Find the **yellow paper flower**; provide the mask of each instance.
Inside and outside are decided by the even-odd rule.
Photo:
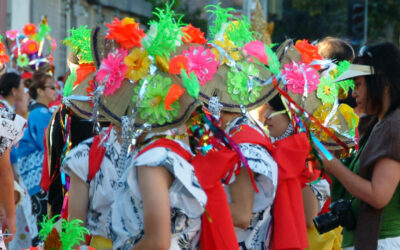
[[[136,23],[134,19],[133,18],[125,17],[126,18],[122,19],[122,25],[124,26],[128,24],[134,24]]]
[[[162,56],[157,56],[155,57],[156,61],[156,65],[158,69],[164,72],[169,72],[169,62],[167,58]]]
[[[225,50],[233,60],[237,61],[243,58],[242,57],[242,56],[238,49],[233,43],[231,40],[229,40],[225,35],[224,41],[216,40],[214,42],[215,44]],[[217,61],[221,63],[221,65],[230,61],[225,57],[221,60],[220,56],[221,57],[220,53],[217,48],[212,48],[212,52],[216,57]]]
[[[352,108],[346,104],[341,104],[339,107],[339,112],[342,114],[346,121],[350,130],[350,135],[354,137],[355,135],[355,130],[357,127],[359,122],[359,118]]]
[[[128,67],[128,69],[126,73],[126,77],[136,82],[141,79],[142,79],[147,75],[149,67],[151,63],[149,59],[146,51],[139,48],[134,48],[129,55],[125,57],[124,62]]]
[[[328,115],[331,111],[333,106],[332,104],[327,103],[318,107],[318,108],[313,114],[314,118],[315,117],[323,126]],[[309,128],[312,133],[321,141],[327,141],[329,138],[329,136],[321,127],[314,123],[311,123]],[[335,132],[334,131],[332,127],[336,126],[340,124],[340,120],[339,119],[336,112],[330,119],[326,126],[333,134]]]

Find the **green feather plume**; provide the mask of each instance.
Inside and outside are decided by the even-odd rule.
[[[236,22],[231,22],[231,23],[228,28],[227,27],[226,33],[228,37],[236,46],[241,47],[242,47],[247,43],[255,40],[254,36],[255,32],[251,30],[251,24],[246,16],[242,16],[242,18],[238,18],[237,17]]]
[[[87,25],[83,25],[76,29],[73,28],[68,31],[71,35],[72,36],[66,37],[63,41],[63,43],[72,48],[73,52],[78,56],[80,64],[81,63],[91,63],[93,62],[93,58],[92,54],[90,41],[91,39],[91,30],[87,28]]]
[[[280,74],[280,63],[278,58],[276,54],[273,52],[272,47],[273,47],[277,44],[272,44],[271,46],[265,45],[265,49],[268,60],[268,67],[267,67],[270,72],[277,76],[278,75]]]
[[[35,35],[34,40],[38,42],[39,42],[43,39],[44,39],[47,34],[51,32],[51,28],[48,24],[42,23],[40,25],[39,32]]]
[[[182,44],[181,37],[182,39],[182,33],[181,29],[184,25],[181,21],[182,15],[177,16],[171,8],[174,3],[168,4],[167,2],[165,9],[161,9],[157,8],[154,14],[159,21],[153,20],[149,22],[150,29],[147,33],[145,38],[143,38],[142,43],[149,55],[156,56],[164,56],[168,58],[170,53],[175,50],[178,46]]]
[[[222,8],[221,5],[220,1],[218,4],[214,5],[209,5],[205,6],[206,12],[215,15],[215,19],[212,24],[209,28],[210,32],[210,37],[214,38],[216,34],[220,31],[224,23],[227,23],[230,18],[233,18],[233,14],[231,14],[231,12],[235,12],[235,8]]]
[[[84,224],[83,223],[80,219],[75,219],[70,221],[66,221],[64,218],[62,221],[62,231],[60,235],[60,239],[62,244],[62,249],[65,250],[71,250],[75,245],[82,244],[85,240],[85,235],[90,234],[90,231],[86,228],[80,225]]]
[[[70,95],[71,95],[73,89],[73,85],[76,80],[77,80],[77,76],[76,71],[75,69],[72,69],[71,73],[68,77],[65,84],[63,91],[63,95],[66,97]]]
[[[45,241],[48,236],[51,232],[55,225],[59,217],[59,215],[55,215],[57,216],[54,216],[50,219],[47,218],[47,216],[43,216],[43,221],[39,223],[41,228],[41,229],[38,234],[39,238],[43,241]]]

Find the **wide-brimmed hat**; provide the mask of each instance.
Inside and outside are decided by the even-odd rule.
[[[361,76],[373,75],[374,73],[374,69],[373,67],[369,65],[351,64],[350,64],[347,70],[333,81],[338,82],[345,80]]]
[[[338,95],[338,87],[334,84],[347,78],[336,80],[321,75],[313,61],[322,60],[315,54],[316,48],[304,39],[298,49],[292,42],[286,50],[290,47],[291,53],[290,60],[282,61],[282,74],[286,81],[284,89],[293,101],[311,115],[312,115],[335,136],[348,147],[355,146],[354,133],[355,128],[358,123],[358,118],[354,113],[352,108],[344,104],[333,104]],[[316,136],[328,149],[333,150],[341,149],[342,147],[339,143],[332,138],[313,120],[307,118],[307,123],[311,130]],[[305,63],[307,56],[309,61]]]

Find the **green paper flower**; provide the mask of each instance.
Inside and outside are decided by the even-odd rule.
[[[239,72],[235,67],[231,67],[230,71],[227,74],[227,84],[228,92],[231,96],[232,100],[236,101],[239,104],[247,105],[250,103],[254,103],[260,95],[262,89],[262,85],[257,81],[251,81],[249,76],[253,76],[258,77],[259,75],[259,71],[253,64],[245,62],[239,62],[238,65],[241,69]]]
[[[2,40],[3,36],[0,34],[0,43]]]
[[[72,69],[71,73],[66,80],[65,86],[63,92],[64,96],[67,97],[67,96],[71,95],[73,89],[73,85],[75,82],[77,78],[76,71],[75,69]]]
[[[332,80],[325,77],[323,77],[320,79],[320,83],[318,86],[317,93],[317,97],[321,99],[324,104],[327,103],[329,104],[334,103],[335,99],[338,97],[338,93],[339,93],[338,89],[334,82]]]
[[[25,54],[21,54],[17,59],[17,65],[20,67],[25,67],[29,65],[29,59],[27,55]]]
[[[58,219],[59,219],[59,215],[57,215],[48,220],[47,216],[43,216],[43,220],[39,223],[41,228],[38,234],[39,238],[43,241],[45,241],[48,236],[49,235],[56,224]]]
[[[161,75],[157,75],[147,79],[149,81],[144,95],[141,101],[140,107],[138,107],[138,112],[141,118],[152,124],[157,124],[162,125],[168,122],[172,122],[173,119],[178,116],[180,107],[179,101],[176,101],[170,105],[171,110],[166,110],[164,104],[165,99],[172,84],[172,80],[170,78],[162,77]],[[133,98],[133,102],[137,102],[138,95],[140,88],[143,83],[142,79],[140,86],[135,88],[135,94]]]
[[[185,69],[181,69],[181,78],[185,87],[187,90],[189,95],[196,99],[198,97],[200,88],[200,84],[194,72],[191,72],[189,76],[187,74],[184,70]]]
[[[93,61],[92,53],[90,44],[91,30],[87,28],[87,25],[83,25],[76,29],[73,28],[68,31],[71,35],[72,36],[66,37],[63,41],[63,43],[71,47],[74,53],[78,56],[80,63],[92,63]]]

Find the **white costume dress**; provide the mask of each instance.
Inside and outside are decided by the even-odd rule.
[[[263,147],[259,145],[247,143],[240,143],[239,147],[247,161],[251,170],[256,174],[254,179],[259,192],[254,195],[252,216],[249,227],[245,230],[235,227],[236,234],[239,244],[239,248],[242,249],[262,250],[269,246],[268,245],[271,229],[271,225],[272,215],[271,210],[276,193],[278,177],[278,166],[268,151]],[[233,131],[241,125],[247,125],[257,130],[263,138],[265,135],[260,129],[260,128],[253,124],[248,117],[244,116],[235,119],[227,125],[225,131],[232,136]],[[230,195],[228,185],[225,189],[227,193],[230,202]],[[242,171],[247,171],[242,164]]]
[[[122,188],[116,193],[116,198],[112,208],[112,219],[113,223],[112,228],[114,236],[113,239],[113,245],[115,249],[130,249],[144,236],[144,226],[142,200],[137,179],[137,168],[142,166],[153,167],[165,166],[174,178],[173,183],[169,189],[169,194],[171,210],[171,242],[170,249],[196,249],[199,238],[201,222],[201,216],[203,212],[206,201],[206,196],[199,183],[195,175],[192,165],[179,155],[167,148],[163,147],[155,147],[141,154],[135,158],[121,180],[124,185],[118,185]],[[179,141],[175,140],[181,147],[190,153],[190,148],[185,144]]]
[[[110,227],[111,223],[111,211],[110,209],[115,197],[114,193],[117,188],[118,179],[121,177],[125,169],[124,168],[120,169],[118,163],[121,146],[117,139],[117,134],[113,128],[106,143],[102,144],[106,146],[106,151],[103,160],[99,169],[89,184],[89,207],[87,215],[86,227],[90,230],[91,235],[95,236],[96,235],[111,239]],[[73,148],[63,162],[62,170],[69,176],[72,172],[76,175],[83,181],[87,183],[88,179],[89,168],[88,164],[89,160],[89,151],[94,138],[89,138]]]

